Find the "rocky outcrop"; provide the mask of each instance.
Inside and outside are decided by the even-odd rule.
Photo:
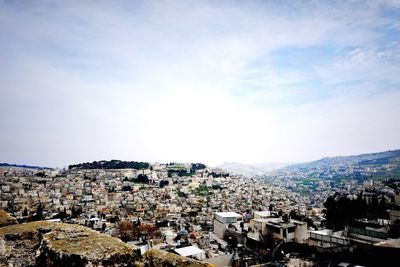
[[[36,222],[34,223],[24,224],[20,224],[12,225],[0,228],[0,237],[4,242],[3,246],[0,244],[4,253],[0,253],[0,266],[35,266],[35,255],[38,248],[40,244],[40,237],[36,233],[36,229],[45,224],[47,225],[47,222]]]
[[[5,253],[3,257],[0,257],[0,263],[16,266],[122,266],[133,266],[136,260],[136,256],[133,249],[128,245],[119,239],[103,234],[82,226],[59,223],[39,222],[33,222],[25,224],[15,225],[0,228],[0,238],[4,238],[5,243],[3,247],[0,240],[0,247]]]
[[[14,224],[18,224],[18,221],[13,217],[3,210],[0,210],[0,227],[1,227]]]
[[[148,250],[144,255],[140,263],[137,263],[138,266],[153,267],[164,266],[187,267],[213,267],[213,265],[208,263],[198,261],[185,257],[180,256],[175,254],[164,251],[158,250]]]
[[[33,267],[38,266],[42,267],[81,266],[94,266],[98,267],[105,266],[127,267],[132,266],[154,267],[163,266],[188,267],[212,267],[213,265],[159,250],[149,250],[142,258],[134,252],[137,251],[119,239],[103,234],[101,234],[89,228],[77,225],[40,221],[6,226],[0,228],[0,266],[27,267]]]

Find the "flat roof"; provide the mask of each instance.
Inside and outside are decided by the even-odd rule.
[[[323,230],[310,231],[310,233],[318,234],[323,235],[332,235],[332,230],[327,229],[323,229]]]
[[[182,256],[188,257],[187,256],[197,255],[203,253],[204,253],[204,251],[195,246],[189,246],[187,247],[186,247],[175,249],[175,252]]]
[[[259,219],[252,219],[252,221],[265,223],[270,226],[276,227],[283,228],[295,227],[297,225],[291,222],[285,222],[283,221],[279,218],[261,218]]]
[[[241,217],[243,216],[235,212],[216,212],[215,214],[221,217]]]
[[[271,216],[271,212],[269,211],[257,211],[253,213],[256,214],[262,217],[266,217]]]

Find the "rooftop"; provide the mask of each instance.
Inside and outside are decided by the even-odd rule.
[[[175,253],[176,251],[179,255],[187,257],[188,256],[196,255],[200,254],[205,252],[204,251],[195,246],[189,246],[187,247],[186,247],[175,249]]]
[[[269,211],[257,211],[253,213],[256,214],[260,216],[261,217],[269,217],[271,216],[271,212]]]
[[[221,217],[241,217],[243,216],[235,212],[216,212],[215,214]]]

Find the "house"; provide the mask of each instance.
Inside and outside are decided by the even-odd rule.
[[[255,211],[254,214],[254,219],[266,219],[272,217],[272,215],[270,211]]]
[[[390,221],[392,225],[395,224],[400,224],[400,210],[391,210],[389,211],[390,217]]]
[[[334,232],[328,229],[316,231],[310,231],[310,237],[308,241],[308,244],[317,248],[318,251],[325,251],[336,252],[348,249],[350,242],[346,235],[343,231]]]
[[[386,221],[382,220],[383,221],[369,221],[365,220],[363,221],[359,220],[351,223],[347,228],[347,234],[349,238],[356,242],[367,243],[371,243],[371,244],[387,240],[388,238],[388,232],[389,228]]]
[[[185,257],[191,257],[201,260],[205,259],[205,252],[197,247],[195,246],[186,246],[188,247],[178,248],[174,250],[174,251],[178,254]]]
[[[250,220],[250,227],[253,231],[248,234],[248,237],[254,239],[258,241],[262,239],[262,235],[263,236],[271,235],[273,238],[286,241],[287,242],[293,242],[304,243],[308,238],[307,223],[291,219],[285,221],[281,218],[259,218]]]
[[[217,237],[222,238],[223,238],[225,232],[228,227],[228,226],[232,225],[239,229],[240,225],[240,221],[241,223],[243,220],[241,215],[235,212],[216,212],[214,215],[214,233]]]

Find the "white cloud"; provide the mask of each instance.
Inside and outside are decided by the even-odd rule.
[[[215,163],[226,161],[259,162],[266,161],[300,161],[333,154],[385,149],[399,145],[394,137],[400,131],[392,122],[399,112],[392,102],[398,100],[398,43],[382,44],[382,29],[394,26],[394,20],[381,14],[382,5],[393,8],[396,4],[371,2],[330,4],[326,2],[273,4],[269,3],[191,2],[106,2],[95,3],[77,1],[64,3],[45,2],[33,5],[0,4],[0,35],[1,61],[0,118],[4,128],[0,134],[1,144],[0,160],[50,165],[61,165],[75,162],[111,158],[157,161],[201,161]],[[277,70],[271,60],[271,54],[282,48],[307,48],[325,45],[343,47],[350,51],[342,58],[311,69],[309,73],[302,70]],[[323,81],[323,85],[333,87],[327,97],[315,97],[323,88],[309,88],[304,84],[311,80]],[[386,106],[391,106],[390,112],[382,109]],[[346,84],[356,80],[356,84]]]

